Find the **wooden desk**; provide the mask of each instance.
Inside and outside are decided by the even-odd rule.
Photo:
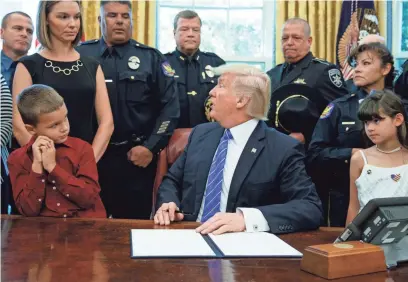
[[[164,281],[182,281],[191,282],[212,281],[216,282],[223,281],[231,282],[236,281],[243,281],[247,282],[262,281],[270,282],[277,281],[291,282],[320,281],[327,281],[300,270],[300,259],[235,259],[231,260],[185,259],[161,259],[139,260],[130,258],[130,228],[161,228],[154,225],[152,221],[119,220],[111,219],[88,220],[82,219],[27,218],[11,216],[1,216],[2,239],[2,260],[1,281],[42,281],[72,282],[141,281],[151,282]],[[285,235],[279,236],[284,240],[302,252],[306,246],[322,243],[328,243],[333,241],[342,229],[323,228],[318,231]],[[404,282],[408,281],[408,265],[392,271],[337,280],[334,281]],[[194,223],[173,224],[171,228],[193,228],[198,225]]]

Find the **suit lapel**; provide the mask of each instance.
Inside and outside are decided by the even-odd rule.
[[[265,129],[267,128],[266,124],[262,121],[260,121],[248,140],[241,155],[236,168],[231,182],[228,198],[226,212],[232,212],[236,202],[238,194],[244,181],[252,167],[254,163],[260,154],[264,147],[264,143],[262,140],[265,136]]]
[[[219,126],[201,137],[199,150],[203,153],[199,155],[203,157],[202,158],[197,175],[196,186],[196,192],[195,211],[198,215],[200,209],[203,198],[209,171],[212,163],[212,161],[218,146],[225,129]]]

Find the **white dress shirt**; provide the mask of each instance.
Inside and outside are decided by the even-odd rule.
[[[236,126],[230,129],[233,139],[228,141],[228,147],[226,159],[223,174],[223,178],[220,205],[220,212],[225,212],[231,183],[238,162],[248,140],[258,124],[259,120],[255,119],[251,119],[251,120]],[[253,208],[236,208],[243,213],[247,232],[269,231],[270,229],[268,224],[265,218],[259,209]],[[197,222],[201,222],[201,220],[203,213],[205,197],[205,191],[199,213],[197,218]]]

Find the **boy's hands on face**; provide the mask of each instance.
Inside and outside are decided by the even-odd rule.
[[[56,165],[56,152],[54,142],[49,138],[44,136],[40,136],[47,140],[47,141],[45,146],[41,146],[40,148],[42,155],[42,162],[44,169],[50,173],[55,167]]]

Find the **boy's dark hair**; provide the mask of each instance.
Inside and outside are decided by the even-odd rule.
[[[11,16],[16,14],[21,15],[31,20],[32,20],[30,16],[27,14],[21,11],[12,11],[14,12],[7,13],[3,18],[1,22],[1,28],[5,29],[7,26],[7,24],[8,20]]]
[[[385,115],[394,118],[397,114],[401,113],[404,118],[404,122],[397,129],[397,134],[399,142],[405,147],[408,148],[407,131],[407,116],[404,105],[400,97],[390,90],[384,90],[382,91],[376,91],[371,94],[364,99],[359,108],[358,113],[358,117],[362,122],[369,121],[376,119],[383,119],[380,114],[380,110]],[[366,134],[364,129],[364,136],[368,139]],[[373,144],[371,141],[370,143],[372,146]]]
[[[51,87],[45,85],[39,84],[35,84],[31,86],[26,88],[18,95],[17,100],[17,106],[21,116],[24,123],[34,126],[38,123],[38,119],[40,114],[45,114],[53,112],[61,108],[64,104],[64,99]]]
[[[121,4],[126,5],[128,5],[129,9],[132,9],[132,5],[131,1],[118,1],[112,0],[114,1],[106,0],[101,0],[100,3],[100,8],[102,8],[107,4],[112,3],[112,2]]]
[[[190,10],[184,10],[182,11],[181,11],[175,16],[173,24],[174,30],[176,30],[177,29],[178,21],[180,18],[189,19],[198,18],[200,23],[200,27],[202,24],[202,23],[201,19],[198,14],[194,11]]]
[[[377,42],[372,42],[374,43],[363,44],[355,48],[352,52],[348,59],[349,66],[355,65],[358,55],[366,51],[371,51],[375,53],[380,58],[382,67],[385,67],[388,63],[392,65],[391,66],[390,72],[386,75],[385,80],[385,87],[393,89],[394,73],[394,59],[391,53],[385,45]]]

